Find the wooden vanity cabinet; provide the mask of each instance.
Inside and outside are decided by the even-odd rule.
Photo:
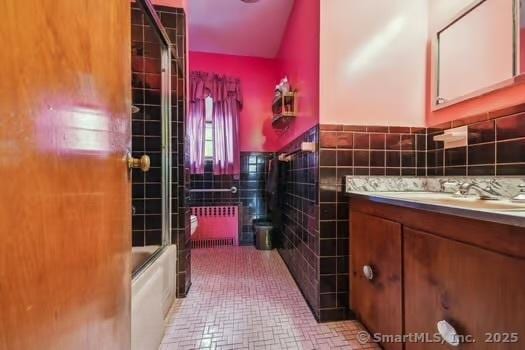
[[[476,343],[460,343],[458,349],[525,349],[525,229],[521,227],[498,224],[397,206],[358,198],[351,203],[350,261],[350,305],[356,316],[371,333],[380,333],[386,335],[405,335],[426,333],[430,337],[437,336],[437,323],[444,320],[453,327],[461,340],[468,335],[473,337]],[[450,349],[454,347],[445,343],[413,342],[380,344],[386,349]],[[368,280],[362,270],[365,265],[371,266],[375,276]]]
[[[371,333],[396,334],[402,334],[402,324],[401,267],[402,263],[401,256],[401,225],[395,222],[356,212],[352,217],[350,243],[353,252],[351,256],[351,302],[352,308],[356,315],[363,323]],[[401,344],[385,344],[384,349],[401,349]],[[366,266],[367,274],[363,270]]]
[[[437,321],[446,320],[455,328],[459,335],[471,335],[477,342],[461,344],[462,349],[525,349],[525,261],[493,252],[470,245],[404,227],[404,281],[403,285],[405,300],[404,314],[405,326],[405,333],[425,333],[432,334],[437,332]],[[404,349],[444,349],[449,346],[440,344],[407,343]]]

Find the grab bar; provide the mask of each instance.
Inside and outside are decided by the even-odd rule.
[[[279,160],[284,162],[288,162],[292,160],[293,156],[301,152],[315,152],[316,150],[316,144],[312,142],[302,142],[299,148],[298,148],[293,151],[288,153],[284,153],[279,155]]]
[[[229,189],[191,189],[190,192],[193,193],[197,193],[214,192],[230,192],[234,194],[238,192],[238,188],[235,186],[234,186]]]

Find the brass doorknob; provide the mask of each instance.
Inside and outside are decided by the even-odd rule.
[[[137,168],[143,170],[141,171],[145,172],[149,171],[151,163],[150,158],[148,155],[143,155],[139,158],[135,158],[130,155],[132,154],[128,154],[127,160],[129,169]]]

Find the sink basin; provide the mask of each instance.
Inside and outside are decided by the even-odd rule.
[[[455,207],[478,210],[491,211],[505,211],[520,216],[522,211],[525,216],[525,203],[517,203],[506,200],[481,200],[476,197],[456,197],[452,194],[446,193],[424,192],[375,192],[374,195],[386,197],[390,198],[403,199],[417,202]]]

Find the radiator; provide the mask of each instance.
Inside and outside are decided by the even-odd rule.
[[[237,206],[209,206],[207,207],[192,207],[192,214],[198,217],[198,227],[192,238],[192,248],[208,248],[226,246],[238,246],[239,216]]]

